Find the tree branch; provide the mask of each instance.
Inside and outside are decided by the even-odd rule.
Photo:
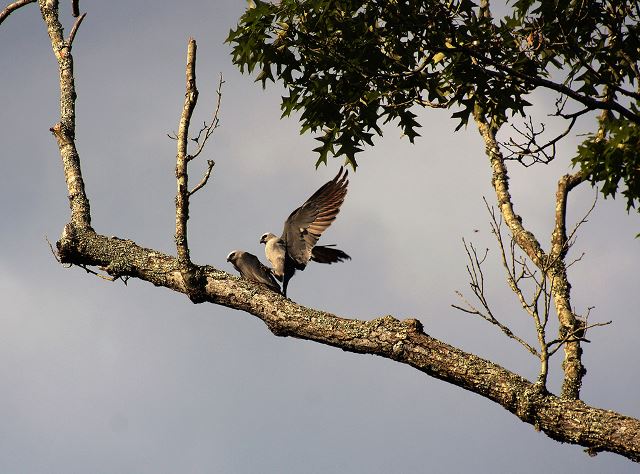
[[[208,167],[200,183],[196,186],[189,192],[189,196],[193,195],[194,194],[203,187],[207,184],[213,168],[215,166],[215,162],[212,160],[208,160]]]
[[[34,3],[38,0],[20,0],[15,2],[8,5],[5,9],[0,12],[0,24],[14,11],[30,3]]]
[[[187,159],[190,161],[196,158],[200,155],[213,132],[218,128],[220,122],[219,117],[222,95],[221,89],[224,82],[222,73],[220,75],[218,86],[216,92],[217,97],[216,106],[211,123],[208,125],[204,123],[203,127],[199,132],[197,137],[193,140],[199,145],[196,151],[193,155],[189,155]],[[204,131],[204,137],[202,135]]]
[[[591,97],[583,95],[564,85],[556,83],[551,80],[523,73],[464,46],[458,46],[454,49],[449,49],[448,52],[462,51],[475,58],[478,62],[487,64],[495,68],[502,73],[507,73],[533,85],[543,87],[558,92],[567,96],[589,108],[596,110],[605,110],[618,112],[622,116],[634,123],[640,124],[640,116],[616,102],[604,100],[598,100]],[[487,73],[493,73],[489,70],[486,70]],[[496,71],[492,74],[498,74]]]
[[[480,110],[474,110],[474,117],[479,131],[485,142],[485,149],[490,161],[493,172],[492,182],[497,198],[498,207],[517,244],[533,262],[537,267],[544,266],[546,255],[536,237],[522,226],[522,218],[515,213],[509,189],[507,171],[504,159],[495,136],[495,132],[485,119]]]
[[[536,357],[540,357],[537,350],[516,334],[506,325],[497,320],[493,313],[487,300],[484,289],[484,276],[482,268],[482,264],[486,257],[487,253],[480,259],[473,244],[468,244],[464,238],[463,243],[469,262],[467,266],[467,272],[470,278],[470,284],[472,291],[484,309],[484,312],[478,309],[468,301],[465,298],[461,292],[456,291],[456,293],[468,308],[466,308],[452,304],[451,306],[466,313],[478,315],[487,321],[497,326],[505,335],[521,344],[526,350]]]
[[[80,25],[84,19],[86,15],[86,12],[79,16],[73,26],[68,39],[67,43],[70,49],[71,49],[75,37]]]
[[[551,283],[551,289],[560,325],[560,338],[574,330],[577,323],[575,316],[571,311],[570,300],[570,286],[566,273],[563,258],[559,253],[548,255],[544,252],[535,236],[523,227],[521,217],[515,214],[508,186],[508,176],[504,158],[495,137],[496,132],[487,122],[480,110],[477,106],[474,112],[474,119],[485,142],[486,152],[489,157],[493,172],[492,182],[495,190],[499,209],[515,241],[536,266],[542,271],[543,275],[548,273]],[[578,399],[583,377],[586,371],[581,361],[582,351],[579,340],[575,339],[565,343],[565,357],[563,363],[565,374],[562,391],[562,398]],[[585,179],[565,178],[567,179],[566,193]],[[566,211],[564,207],[556,213],[561,212],[563,217]],[[566,206],[566,194],[564,204],[560,203],[559,206]],[[565,235],[562,246],[566,239]]]
[[[85,227],[91,227],[90,206],[86,193],[81,171],[79,157],[75,143],[75,104],[76,96],[73,69],[73,59],[70,47],[64,39],[62,26],[58,18],[58,1],[39,0],[39,6],[51,41],[53,52],[57,60],[59,68],[60,92],[60,122],[53,126],[51,130],[57,141],[63,164],[64,173],[67,185],[71,211],[71,220],[76,226]]]
[[[586,372],[581,360],[582,351],[579,339],[573,336],[581,327],[581,323],[576,317],[571,308],[571,286],[568,280],[565,262],[564,260],[569,247],[566,232],[566,206],[568,193],[578,185],[586,180],[586,174],[581,171],[573,175],[564,175],[558,182],[558,188],[556,192],[556,207],[555,226],[551,239],[551,250],[548,263],[549,275],[552,283],[554,303],[560,325],[559,332],[559,338],[566,341],[564,346],[565,356],[563,367],[565,374],[562,391],[562,395],[569,398],[578,398],[583,376]]]
[[[640,421],[617,413],[588,406],[580,401],[563,399],[540,391],[538,386],[498,365],[433,338],[424,332],[419,321],[412,319],[401,321],[389,315],[369,321],[345,318],[302,306],[247,280],[237,278],[209,266],[193,266],[193,279],[203,281],[203,301],[247,312],[262,320],[274,335],[304,339],[339,348],[349,352],[378,355],[413,367],[426,374],[478,394],[500,405],[523,421],[534,426],[555,440],[581,445],[596,451],[610,451],[640,462]],[[133,241],[100,235],[89,229],[77,228],[68,223],[56,246],[63,263],[101,266],[113,277],[134,277],[190,296],[189,278],[185,278],[180,259],[136,245]]]
[[[197,45],[194,39],[190,38],[188,45],[186,73],[186,88],[185,99],[179,125],[177,137],[176,175],[177,181],[176,206],[176,230],[175,237],[178,259],[186,264],[190,263],[187,235],[187,223],[189,216],[189,198],[187,166],[188,162],[188,137],[190,121],[197,102],[198,92],[196,85],[196,55]]]

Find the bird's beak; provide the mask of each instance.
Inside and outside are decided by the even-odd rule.
[[[261,244],[266,242],[266,241],[265,237],[261,237],[259,244],[260,242]]]

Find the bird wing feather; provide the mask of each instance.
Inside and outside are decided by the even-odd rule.
[[[237,261],[237,269],[243,278],[255,282],[265,285],[274,291],[280,293],[280,287],[274,278],[270,270],[264,265],[260,261],[255,255],[245,252]]]
[[[347,176],[348,172],[341,167],[339,172],[333,179],[322,186],[301,206],[292,212],[285,222],[282,239],[286,244],[287,254],[293,261],[298,269],[303,269],[311,257],[313,248],[322,234],[331,224],[335,219],[346,196],[348,183]]]

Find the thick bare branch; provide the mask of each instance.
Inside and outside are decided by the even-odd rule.
[[[555,227],[552,236],[551,258],[564,259],[568,250],[568,242],[566,230],[566,210],[568,194],[572,190],[587,179],[587,173],[580,171],[572,175],[569,174],[562,176],[558,182],[556,194]]]
[[[541,391],[539,386],[491,362],[432,338],[424,332],[419,321],[412,319],[401,321],[388,315],[370,321],[344,318],[325,312],[307,308],[248,281],[207,266],[193,266],[190,274],[186,274],[179,259],[150,249],[143,248],[131,241],[97,234],[89,229],[76,228],[68,224],[56,246],[62,262],[78,265],[102,266],[112,277],[135,277],[190,296],[198,292],[205,301],[248,312],[262,320],[275,335],[310,340],[351,352],[376,355],[411,366],[429,375],[478,394],[499,404],[525,422],[534,426],[556,440],[578,444],[596,451],[604,450],[614,452],[636,461],[640,460],[640,421],[611,411],[590,407],[579,401],[563,399]],[[194,292],[193,284],[199,285]]]
[[[481,111],[475,110],[474,117],[479,131],[485,142],[486,152],[489,158],[493,174],[492,183],[496,193],[498,207],[515,241],[537,267],[543,266],[546,259],[546,255],[536,237],[522,225],[522,218],[515,213],[508,185],[508,175],[504,159],[495,136],[495,132],[483,117]]]
[[[481,110],[476,109],[473,114],[479,131],[485,142],[486,150],[493,172],[492,184],[495,190],[499,209],[516,243],[541,271],[543,275],[548,274],[551,282],[551,292],[560,324],[560,338],[574,330],[577,323],[570,306],[570,288],[563,259],[564,255],[558,252],[547,255],[534,235],[523,227],[521,218],[514,211],[508,184],[508,175],[504,158],[495,137],[496,132],[486,121]],[[566,343],[564,347],[565,353],[563,368],[565,373],[562,392],[563,397],[578,400],[583,377],[586,372],[581,360],[582,350],[578,338]],[[556,226],[552,240],[552,253],[556,248],[557,242],[561,242],[561,247],[565,248],[566,236],[565,226],[560,229]],[[563,185],[567,193],[585,179],[576,175],[572,178],[564,177],[567,183]],[[558,202],[556,216],[562,215],[563,219],[566,214],[566,193],[563,202]]]
[[[58,3],[54,1],[39,0],[40,10],[50,38],[53,51],[59,65],[60,97],[60,122],[52,127],[51,130],[57,141],[63,164],[71,210],[71,220],[76,226],[85,227],[90,227],[91,223],[90,206],[86,193],[81,171],[79,157],[75,143],[75,102],[76,96],[73,69],[73,59],[69,45],[64,39],[62,26],[58,18]]]
[[[38,0],[19,0],[8,5],[5,9],[0,12],[0,24],[14,11],[30,3],[34,3]]]
[[[567,174],[559,179],[556,194],[556,203],[555,226],[551,240],[551,251],[549,256],[548,269],[553,288],[553,298],[560,326],[560,333],[559,338],[565,342],[565,360],[563,366],[565,376],[562,395],[571,398],[578,398],[583,376],[586,372],[581,360],[582,349],[580,347],[580,340],[573,335],[580,329],[581,324],[573,312],[571,306],[571,286],[568,280],[566,265],[564,260],[569,247],[566,231],[566,205],[569,192],[586,179],[586,174],[581,171],[573,175]]]
[[[187,223],[189,216],[189,198],[187,166],[188,162],[188,137],[191,118],[197,102],[198,92],[196,85],[196,55],[197,45],[194,39],[190,38],[188,45],[186,73],[186,88],[185,99],[179,125],[177,137],[176,174],[177,182],[176,205],[176,228],[175,237],[178,259],[186,264],[190,262],[187,234]]]

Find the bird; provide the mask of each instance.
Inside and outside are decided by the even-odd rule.
[[[280,286],[274,277],[270,269],[260,262],[258,257],[248,252],[237,250],[233,250],[227,257],[227,261],[232,263],[234,267],[240,274],[242,278],[261,284],[278,293],[281,293]]]
[[[335,219],[346,196],[348,182],[347,177],[348,173],[342,166],[337,175],[330,181],[326,183],[299,207],[293,211],[285,221],[282,236],[278,237],[269,231],[261,236],[260,243],[265,243],[265,254],[272,266],[271,270],[274,276],[283,283],[283,294],[286,298],[288,283],[296,270],[304,270],[309,260],[328,264],[350,260],[350,256],[332,245],[324,246],[317,246],[316,244],[321,235],[331,224]]]

